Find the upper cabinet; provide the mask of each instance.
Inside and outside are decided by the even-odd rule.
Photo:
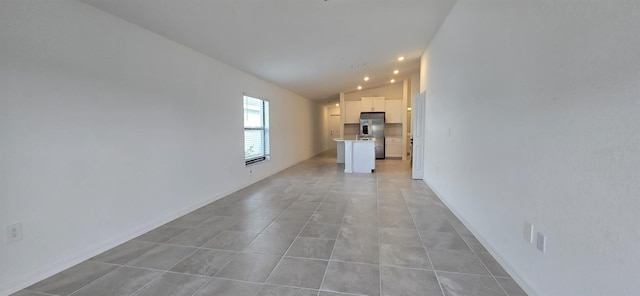
[[[385,115],[386,123],[402,123],[402,110],[403,112],[402,104],[402,100],[388,100],[386,101],[385,102]]]
[[[402,123],[402,114],[403,110],[402,106],[403,100],[387,100],[383,97],[363,97],[358,101],[345,101],[345,113],[344,124],[356,124],[360,123],[360,112],[385,112],[385,123]]]
[[[361,101],[345,101],[345,123],[348,124],[355,123],[359,123],[361,108]]]
[[[361,112],[385,112],[385,98],[383,97],[362,97],[361,100]]]

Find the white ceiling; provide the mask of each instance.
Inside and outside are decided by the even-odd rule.
[[[362,85],[365,89],[389,84],[394,69],[400,70],[400,79],[419,71],[419,59],[456,0],[80,0],[86,3],[161,35],[241,70],[252,74],[310,99],[320,100],[335,96],[339,93],[355,91],[358,85]],[[397,62],[397,56],[406,56],[405,62]],[[372,79],[367,83],[362,80],[366,74]]]

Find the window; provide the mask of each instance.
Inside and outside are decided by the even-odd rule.
[[[244,138],[245,160],[245,164],[248,165],[267,160],[269,159],[269,102],[248,96],[244,96]]]

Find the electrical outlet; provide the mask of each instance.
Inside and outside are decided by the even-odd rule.
[[[546,236],[539,232],[537,233],[536,248],[543,253],[545,253],[546,245]]]
[[[18,224],[9,225],[6,230],[6,239],[7,243],[13,243],[22,240],[22,227],[21,223],[16,223]]]
[[[529,243],[533,243],[533,225],[528,222],[524,222],[523,235],[524,240],[528,242]]]

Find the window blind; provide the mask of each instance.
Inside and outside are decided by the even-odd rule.
[[[244,96],[244,138],[245,160],[246,165],[266,160],[269,158],[269,102],[267,101],[247,96]]]

